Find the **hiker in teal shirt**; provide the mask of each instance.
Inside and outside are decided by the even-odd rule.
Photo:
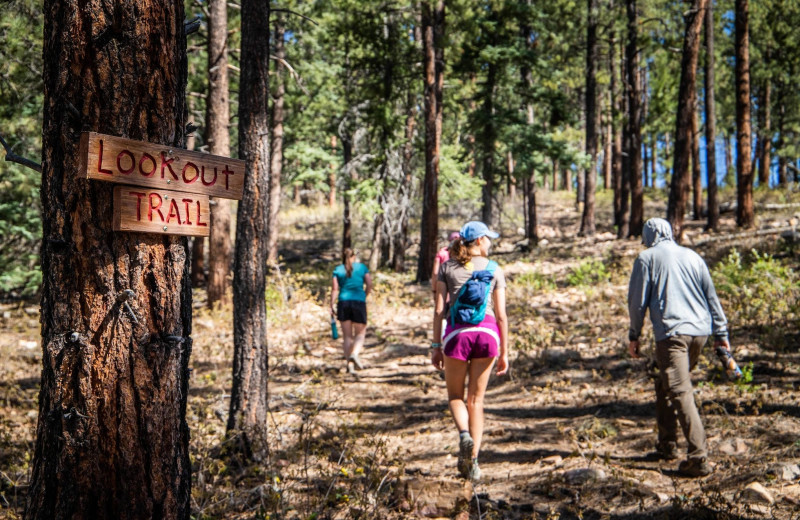
[[[364,345],[367,319],[366,300],[372,288],[372,282],[367,266],[362,263],[356,261],[356,254],[352,249],[346,248],[343,253],[343,262],[333,270],[330,314],[337,317],[340,322],[343,335],[343,352],[348,373],[354,374],[355,369],[359,370],[364,368],[358,356]]]

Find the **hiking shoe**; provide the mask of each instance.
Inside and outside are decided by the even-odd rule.
[[[351,360],[353,359],[349,359],[346,364],[346,369],[348,374],[355,376],[356,374],[354,366],[356,364]]]
[[[471,469],[469,474],[468,479],[473,482],[478,482],[480,479],[482,474],[478,464],[477,460],[471,460]]]
[[[679,457],[678,452],[677,443],[673,442],[664,442],[656,445],[656,454],[660,459],[665,460],[675,460]]]
[[[350,362],[352,362],[357,370],[363,370],[364,366],[357,355],[351,355],[349,359]]]
[[[679,464],[678,471],[681,475],[692,478],[708,476],[712,473],[712,469],[704,457],[699,459],[688,459],[683,461]]]
[[[459,473],[463,478],[471,478],[473,465],[472,452],[474,445],[473,438],[468,434],[461,436],[459,446],[458,465],[457,465]]]

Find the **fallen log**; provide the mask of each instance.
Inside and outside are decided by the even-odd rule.
[[[785,226],[781,227],[755,230],[715,236],[700,240],[696,242],[692,242],[692,245],[699,246],[711,243],[758,237],[784,233],[787,232],[797,233],[797,229],[796,226]]]

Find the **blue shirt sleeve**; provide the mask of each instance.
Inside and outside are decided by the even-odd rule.
[[[630,319],[629,338],[630,341],[635,341],[639,339],[646,311],[649,305],[650,291],[650,275],[648,267],[641,258],[637,258],[634,264],[629,286],[628,297],[628,302]]]

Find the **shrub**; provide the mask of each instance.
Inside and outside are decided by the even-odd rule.
[[[595,259],[583,260],[578,266],[573,268],[566,278],[566,281],[569,286],[590,286],[610,281],[610,273],[602,261]]]

